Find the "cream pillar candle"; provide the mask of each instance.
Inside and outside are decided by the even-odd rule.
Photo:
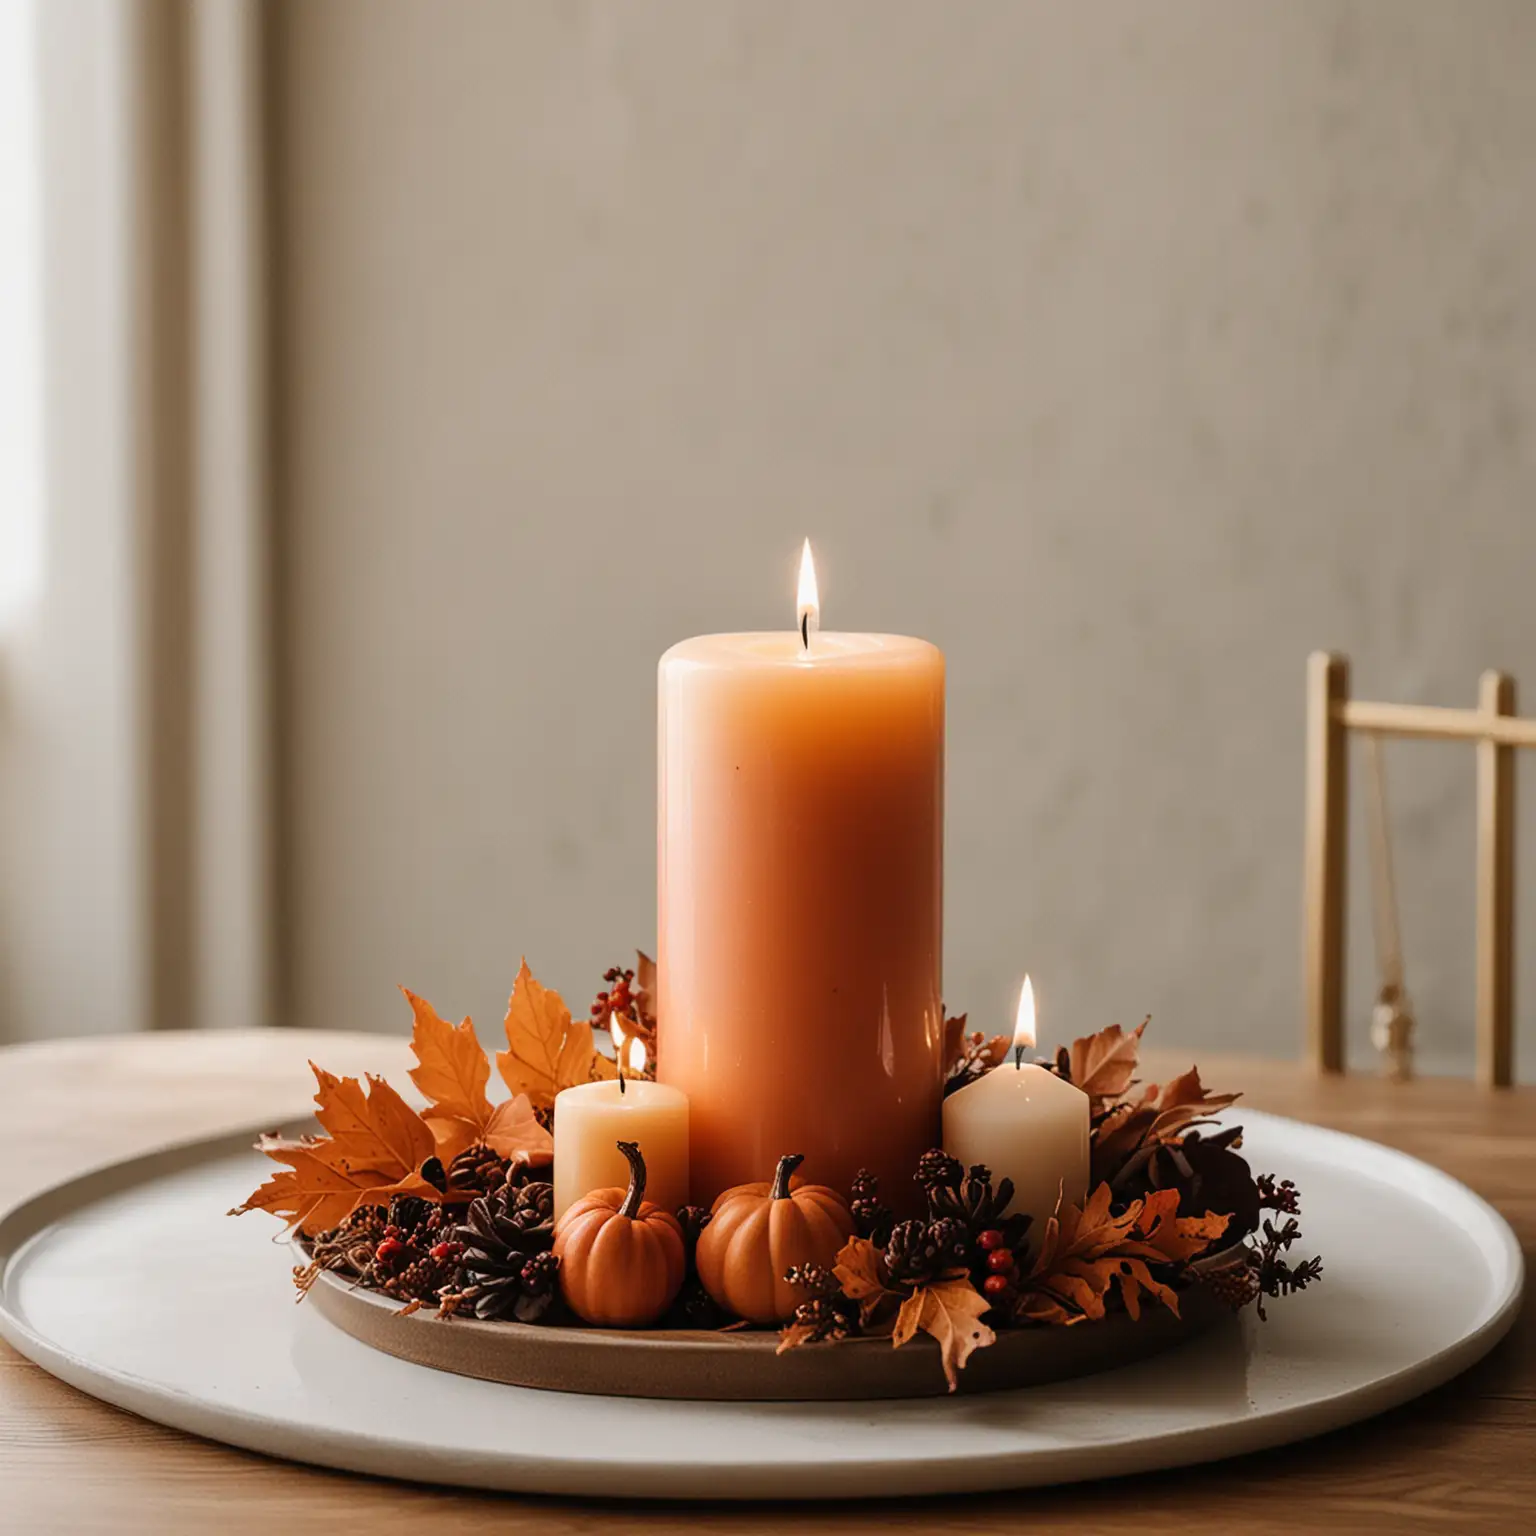
[[[675,645],[660,662],[659,943],[659,1078],[690,1096],[693,1200],[706,1205],[727,1187],[768,1178],[783,1154],[804,1154],[804,1177],[846,1191],[859,1167],[870,1167],[893,1205],[910,1201],[915,1162],[938,1136],[942,1065],[941,957],[944,664],[942,653],[922,640],[887,635],[820,632],[807,546],[797,629],[786,632],[706,636]]]
[[[627,1187],[630,1166],[616,1144],[621,1140],[638,1143],[647,1169],[646,1199],[670,1212],[689,1203],[689,1100],[679,1089],[633,1077],[573,1086],[556,1095],[554,1106],[554,1214],[556,1218],[583,1196],[596,1189]],[[629,1046],[640,1053],[633,1070],[644,1070],[644,1045],[637,1038]]]
[[[943,1148],[964,1165],[987,1164],[995,1178],[1008,1177],[1015,1183],[1011,1211],[1028,1213],[1033,1219],[1029,1235],[1031,1248],[1037,1248],[1046,1222],[1056,1208],[1058,1192],[1080,1207],[1088,1190],[1090,1107],[1087,1095],[1046,1068],[1021,1062],[1023,1050],[1035,1044],[1035,1003],[1031,981],[1026,977],[1020,999],[1013,1057],[948,1097],[943,1106]]]

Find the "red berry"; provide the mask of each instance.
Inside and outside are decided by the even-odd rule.
[[[430,1251],[431,1257],[436,1260],[442,1261],[458,1257],[462,1249],[462,1245],[455,1241],[445,1240],[433,1246]]]
[[[387,1263],[402,1251],[404,1246],[396,1237],[386,1237],[378,1246],[375,1252],[375,1258],[378,1262]]]
[[[1008,1293],[1011,1287],[1009,1278],[1001,1274],[991,1274],[983,1281],[983,1291],[989,1298],[1000,1298]]]
[[[1005,1247],[1005,1237],[1001,1231],[994,1229],[989,1229],[980,1233],[977,1240],[980,1247],[984,1250],[989,1252]]]
[[[1015,1261],[1011,1251],[1005,1248],[996,1248],[989,1252],[987,1258],[987,1266],[996,1275],[1007,1275],[1015,1268]]]

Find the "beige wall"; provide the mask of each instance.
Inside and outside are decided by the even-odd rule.
[[[1536,8],[1521,3],[919,3],[915,0],[457,5],[325,1],[282,6],[274,44],[285,808],[284,895],[294,1022],[401,1028],[400,980],[494,1028],[520,953],[577,1000],[607,962],[653,937],[653,667],[666,644],[697,630],[788,624],[798,540],[816,540],[829,627],[910,629],[946,648],[950,680],[949,999],[1000,1026],[1026,964],[1039,979],[1046,1037],[1153,1011],[1166,1038],[1290,1053],[1297,1042],[1302,675],[1310,647],[1349,650],[1363,695],[1469,703],[1484,665],[1523,671],[1536,708],[1536,485]],[[1432,1057],[1469,1058],[1473,763],[1469,750],[1408,745],[1391,750],[1411,980]],[[1361,1038],[1371,983],[1361,880],[1357,885],[1353,1020]],[[1536,977],[1524,942],[1526,1071],[1536,1070]]]

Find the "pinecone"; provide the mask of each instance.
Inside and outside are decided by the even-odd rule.
[[[529,1231],[553,1224],[553,1185],[548,1182],[540,1181],[525,1184],[516,1190],[512,1211],[512,1219],[520,1226]]]
[[[540,1288],[548,1276],[550,1266],[538,1266],[529,1274],[531,1261],[548,1253],[552,1240],[552,1224],[540,1210],[548,1211],[548,1203],[535,1184],[520,1190],[508,1188],[470,1202],[465,1221],[453,1235],[464,1247],[459,1261],[465,1286],[464,1296],[472,1301],[476,1318],[519,1317],[519,1306],[528,1313],[539,1296],[547,1298],[533,1315],[541,1315],[548,1305],[548,1295]]]
[[[956,1184],[929,1184],[927,1191],[929,1214],[935,1221],[948,1219],[961,1222],[973,1243],[983,1231],[994,1230],[1002,1232],[1009,1248],[1019,1247],[1030,1222],[1029,1216],[1008,1216],[1004,1214],[1013,1200],[1014,1188],[1011,1180],[1006,1177],[993,1186],[990,1168],[980,1164],[971,1167]]]
[[[521,1273],[521,1293],[513,1305],[513,1314],[517,1321],[528,1323],[537,1321],[545,1315],[557,1297],[560,1259],[552,1253],[547,1252],[536,1255],[525,1264]]]
[[[937,1253],[940,1270],[969,1269],[971,1260],[972,1242],[971,1233],[964,1222],[951,1218],[942,1218],[929,1225],[929,1240]]]
[[[857,1305],[843,1295],[836,1275],[824,1265],[813,1263],[789,1268],[785,1275],[786,1282],[804,1289],[808,1294],[792,1315],[792,1324],[811,1329],[805,1342],[831,1342],[848,1337],[857,1316]]]
[[[836,1342],[847,1337],[851,1329],[850,1319],[834,1298],[815,1296],[798,1305],[792,1317],[792,1324],[811,1329],[805,1342]]]
[[[922,1285],[936,1278],[946,1266],[938,1243],[934,1238],[932,1224],[921,1220],[908,1220],[897,1224],[893,1229],[885,1251],[885,1263],[893,1284]]]
[[[453,1190],[469,1190],[481,1193],[489,1193],[495,1190],[504,1182],[510,1166],[509,1161],[486,1146],[478,1144],[466,1149],[453,1159],[447,1170],[448,1187]]]
[[[958,1189],[963,1177],[964,1170],[958,1161],[940,1149],[931,1149],[923,1154],[919,1161],[914,1180],[923,1190],[930,1191],[936,1188],[949,1188]]]
[[[1198,1276],[1200,1283],[1208,1287],[1219,1300],[1234,1311],[1240,1310],[1255,1300],[1260,1290],[1260,1281],[1256,1269],[1249,1260],[1245,1253],[1218,1267],[1203,1269],[1196,1265],[1193,1270]]]
[[[855,1177],[852,1187],[851,1211],[854,1219],[856,1234],[882,1247],[888,1240],[894,1219],[892,1211],[878,1201],[878,1178],[871,1171],[861,1169]]]

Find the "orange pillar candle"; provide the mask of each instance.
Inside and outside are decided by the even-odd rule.
[[[696,637],[671,648],[660,662],[659,951],[658,1078],[689,1097],[693,1199],[703,1205],[734,1184],[769,1178],[780,1155],[804,1153],[804,1177],[845,1191],[861,1166],[878,1173],[886,1199],[905,1204],[917,1159],[939,1136],[942,1062],[941,948],[944,725],[943,653],[926,641],[889,635],[820,632],[807,545],[797,631]]]

